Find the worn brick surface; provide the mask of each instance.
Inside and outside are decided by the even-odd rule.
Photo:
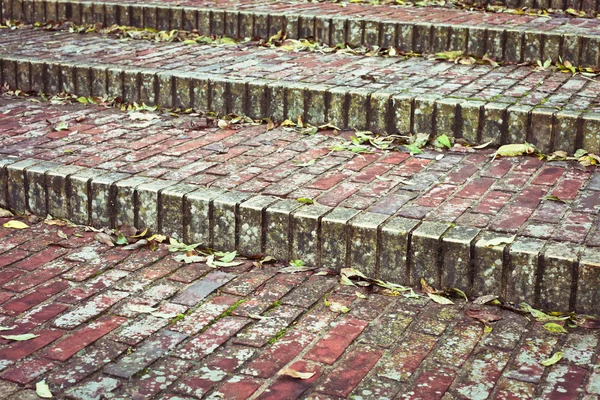
[[[169,281],[162,268],[167,265],[170,275],[193,266],[207,272],[205,263],[176,263],[163,243],[157,253],[147,248],[133,251],[128,257],[106,258],[102,262],[115,268],[99,268],[97,274],[76,282],[61,274],[18,295],[17,299],[26,299],[29,293],[43,292],[47,286],[63,283],[42,299],[34,298],[26,308],[7,307],[0,319],[4,335],[31,333],[39,336],[27,341],[0,340],[0,393],[20,399],[30,398],[35,383],[45,378],[56,398],[92,399],[107,396],[130,399],[225,398],[287,398],[332,399],[361,397],[430,399],[439,398],[527,398],[538,392],[542,398],[559,398],[573,394],[595,395],[600,392],[596,368],[599,338],[595,330],[567,327],[569,334],[550,333],[542,327],[544,323],[528,321],[526,317],[495,306],[464,305],[461,299],[454,305],[438,305],[417,291],[418,298],[400,298],[377,288],[360,288],[340,284],[334,276],[320,276],[316,270],[296,274],[276,273],[284,264],[217,268],[207,275],[196,276],[188,283]],[[73,236],[74,246],[66,248],[63,257],[70,262],[95,263],[108,251],[108,247]],[[228,274],[223,286],[204,287],[191,309],[173,301],[208,277]],[[15,235],[55,234],[61,228],[39,222],[24,232],[2,228],[1,243]],[[486,334],[482,323],[465,315],[465,309],[483,308],[501,317]],[[316,372],[307,380],[279,374],[286,366],[300,372]],[[559,350],[564,354],[561,362],[547,368],[539,363]],[[255,300],[266,303],[266,308],[237,312]],[[329,308],[332,303],[350,308],[347,314]],[[37,267],[41,270],[58,262],[51,258]],[[132,291],[136,301],[128,301],[125,289]],[[143,307],[130,314],[123,311],[131,306]],[[19,250],[26,242],[7,251]],[[157,282],[144,283],[156,276]]]

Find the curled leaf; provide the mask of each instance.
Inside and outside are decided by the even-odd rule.
[[[550,366],[555,364],[562,359],[563,353],[561,352],[556,352],[549,358],[540,362],[541,365],[546,366]]]
[[[8,340],[21,341],[25,341],[30,340],[39,336],[40,335],[32,334],[23,334],[19,335],[2,335],[1,337]]]
[[[94,237],[95,239],[101,243],[105,244],[110,247],[114,247],[115,245],[111,237],[107,234],[102,232],[98,232]]]
[[[300,372],[296,370],[289,367],[283,369],[277,374],[279,375],[288,376],[293,378],[300,379],[304,380],[309,379],[314,376],[316,372]]]

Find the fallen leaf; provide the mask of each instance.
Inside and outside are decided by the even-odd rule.
[[[57,232],[57,236],[58,236],[63,239],[68,239],[68,237],[62,230],[58,230]]]
[[[484,143],[480,145],[474,146],[471,148],[476,149],[483,149],[487,147],[491,144],[492,144],[494,140],[490,140],[490,141]]]
[[[0,326],[0,331],[7,331],[12,330],[18,327],[16,326],[18,325],[15,325],[11,327],[4,327]]]
[[[172,256],[174,260],[180,262],[184,262],[187,264],[192,263],[203,262],[207,262],[207,257],[203,256],[195,255],[180,254]]]
[[[304,380],[309,379],[314,376],[316,372],[300,372],[289,367],[283,369],[277,374],[279,375],[288,376],[293,378],[300,379]]]
[[[94,237],[95,239],[101,243],[105,244],[110,247],[114,247],[115,245],[113,242],[112,238],[107,234],[102,232],[98,232]]]
[[[22,334],[20,335],[6,335],[0,336],[3,338],[8,340],[21,341],[25,341],[30,340],[39,336],[40,335],[32,334]]]
[[[123,247],[122,246],[122,250],[136,250],[144,247],[148,245],[149,242],[145,239],[141,239],[136,242]]]
[[[554,333],[567,333],[567,330],[562,326],[556,323],[550,322],[545,324],[544,323],[544,328],[548,331]]]
[[[502,316],[497,315],[489,311],[485,310],[471,309],[467,309],[465,313],[466,315],[470,317],[478,320],[484,323],[497,321],[502,319]]]
[[[60,121],[53,129],[56,131],[59,131],[68,130],[69,125],[68,124],[68,123],[64,121]]]
[[[532,154],[536,152],[536,148],[530,144],[524,143],[526,144],[510,144],[501,146],[496,152],[494,157],[501,156],[506,157],[510,157],[523,155]]]
[[[42,380],[42,381],[36,383],[36,393],[39,397],[47,399],[49,399],[53,397],[49,388],[49,387],[45,381],[46,380]]]
[[[350,310],[347,306],[343,305],[344,304],[333,302],[335,303],[330,303],[329,307],[332,312],[339,313],[348,313]]]
[[[0,218],[2,218],[13,217],[14,215],[11,211],[1,208],[0,209]]]
[[[356,290],[355,295],[356,297],[362,299],[367,299],[367,296],[357,291]]]
[[[559,198],[559,197],[552,195],[548,195],[543,197],[543,200],[555,201],[560,202],[567,204],[568,204],[568,201]]]
[[[432,294],[436,292],[436,290],[426,282],[424,278],[421,278],[421,282],[420,280],[422,290],[423,292],[428,294]]]
[[[493,295],[487,295],[481,296],[477,298],[472,302],[475,304],[477,304],[482,305],[490,302],[498,298],[498,297],[499,296],[491,294]]]
[[[283,267],[276,272],[281,273],[295,273],[313,270],[317,268],[304,265],[303,266],[299,266],[289,265],[291,266]]]
[[[123,233],[119,233],[117,238],[115,242],[118,245],[125,245],[129,244],[127,239]]]
[[[442,296],[431,293],[427,293],[428,296],[435,302],[439,304],[446,305],[450,305],[455,303],[449,299]]]
[[[144,313],[150,313],[155,312],[159,309],[157,308],[140,304],[131,304],[127,307],[131,310],[135,312]]]
[[[563,353],[561,352],[556,352],[549,358],[540,362],[541,365],[546,366],[550,366],[555,364],[562,359]]]
[[[443,134],[436,138],[436,142],[441,146],[439,147],[445,147],[449,149],[452,147],[450,140],[447,135]]]
[[[262,316],[257,314],[248,314],[248,317],[254,319],[259,320],[272,319],[273,317]]]
[[[26,224],[20,221],[15,220],[11,220],[3,224],[3,226],[6,228],[19,229],[25,229],[30,227]]]
[[[516,234],[511,237],[505,238],[496,238],[481,242],[481,246],[488,247],[492,247],[504,244],[509,244],[513,242],[516,238]]]
[[[308,198],[300,197],[302,198],[297,198],[297,201],[304,204],[313,204],[314,202],[315,201],[309,198]]]

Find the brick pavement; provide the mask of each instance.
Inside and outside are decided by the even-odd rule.
[[[540,323],[515,312],[455,299],[455,304],[442,306],[420,295],[415,298],[396,296],[382,288],[347,286],[337,283],[338,278],[325,269],[291,274],[277,272],[283,264],[266,264],[260,268],[241,258],[241,265],[214,269],[203,263],[186,264],[175,261],[163,243],[155,252],[147,248],[130,251],[100,243],[83,227],[66,227],[25,220],[31,227],[21,230],[0,227],[0,326],[8,328],[1,335],[35,334],[35,338],[22,342],[0,339],[0,397],[12,400],[35,398],[35,383],[45,380],[55,398],[82,399],[279,399],[486,399],[557,399],[594,398],[600,394],[600,381],[596,369],[599,339],[597,330],[568,327],[569,334],[550,333]],[[467,315],[468,310],[485,310],[500,318],[487,333],[481,323]],[[554,366],[544,367],[539,363],[559,351],[563,358]],[[307,380],[279,374],[287,368],[309,375]],[[331,311],[335,304],[347,306],[347,313]],[[0,225],[12,219],[0,217]],[[56,271],[51,278],[46,271]]]
[[[600,153],[600,119],[598,115],[598,81],[581,76],[549,71],[535,71],[529,66],[515,66],[463,65],[419,58],[391,58],[299,52],[291,52],[251,46],[189,46],[182,43],[158,43],[135,40],[125,41],[98,35],[78,35],[40,30],[2,30],[0,49],[2,53],[2,79],[9,87],[51,93],[67,92],[82,95],[122,97],[126,102],[141,101],[146,103],[214,111],[221,114],[236,113],[258,118],[269,116],[278,121],[288,118],[296,120],[299,114],[308,122],[316,125],[328,122],[342,128],[364,129],[388,133],[422,132],[461,138],[473,143],[492,141],[495,145],[529,141],[545,152],[563,150],[573,154],[580,146],[594,153]]]
[[[79,223],[117,227],[125,223],[226,250],[231,248],[248,255],[264,252],[282,259],[302,259],[311,265],[338,269],[343,266],[356,266],[370,276],[416,286],[423,275],[437,286],[458,287],[473,295],[496,293],[511,301],[526,301],[545,308],[597,313],[599,237],[599,171],[572,161],[541,161],[533,157],[491,159],[492,150],[457,147],[442,153],[430,149],[415,157],[399,151],[379,150],[366,154],[330,150],[348,139],[353,133],[326,131],[310,136],[279,128],[267,131],[266,125],[240,126],[225,130],[210,126],[199,117],[149,113],[151,120],[134,120],[118,109],[78,105],[60,105],[5,99],[0,106],[0,128],[4,131],[0,151],[4,156],[2,204],[17,210],[29,210],[43,216],[47,213]],[[487,248],[487,239],[508,237],[517,234],[516,242]],[[39,276],[40,282],[62,273],[61,264]],[[312,198],[317,204],[303,205],[296,198]],[[63,120],[68,126],[66,130],[54,130]],[[14,286],[25,291],[29,286]]]
[[[111,0],[103,2],[8,0],[3,2],[2,17],[21,20],[29,23],[70,19],[78,23],[95,23],[128,25],[166,30],[173,29],[198,30],[203,34],[226,35],[232,37],[259,37],[265,39],[281,30],[286,32],[290,38],[314,37],[319,41],[332,45],[347,43],[353,46],[361,45],[386,47],[393,46],[403,51],[430,53],[451,50],[463,50],[481,57],[486,54],[500,61],[518,62],[551,59],[557,61],[559,56],[576,64],[598,67],[598,23],[596,19],[559,16],[518,15],[503,13],[488,13],[440,7],[409,7],[387,4],[374,7],[367,4],[345,3],[343,7],[333,2],[262,1],[198,0],[183,1],[165,0],[140,3],[134,0]],[[522,0],[522,6],[548,9],[551,2],[554,8],[596,9],[587,1],[558,7],[559,1],[540,0],[534,5],[531,0]]]

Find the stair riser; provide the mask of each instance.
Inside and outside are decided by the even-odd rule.
[[[141,102],[168,107],[192,108],[213,111],[220,114],[244,114],[257,119],[269,116],[278,121],[288,118],[294,120],[300,115],[306,122],[317,125],[329,122],[338,127],[372,131],[379,133],[397,133],[418,132],[462,138],[472,143],[491,142],[495,145],[530,142],[546,153],[557,150],[563,150],[572,153],[580,147],[594,153],[600,153],[600,117],[590,113],[583,114],[546,108],[539,108],[453,99],[438,99],[426,96],[418,97],[357,89],[330,88],[322,85],[284,83],[262,80],[233,80],[206,75],[102,66],[76,65],[64,63],[46,63],[19,58],[3,57],[1,61],[2,70],[1,83],[23,91],[32,90],[47,93],[67,92],[82,96],[103,96],[122,97],[125,102]]]
[[[439,23],[408,23],[387,22],[383,19],[353,18],[338,16],[334,18],[316,15],[301,16],[281,13],[225,11],[202,8],[164,7],[143,4],[125,5],[85,2],[16,0],[3,0],[2,5],[2,19],[16,19],[28,23],[70,20],[78,24],[100,23],[106,26],[114,24],[151,28],[162,30],[197,30],[201,34],[223,35],[235,38],[255,37],[266,39],[280,31],[285,32],[288,38],[301,38],[314,37],[319,41],[333,46],[339,43],[346,43],[352,46],[378,46],[386,48],[392,46],[401,51],[429,54],[460,50],[481,58],[486,55],[500,62],[517,63],[551,59],[558,62],[559,56],[575,65],[595,68],[600,67],[600,37],[564,34],[543,31],[535,32],[515,29],[489,28],[465,25],[454,25]]]
[[[436,287],[456,287],[473,296],[495,294],[514,302],[524,301],[546,309],[573,310],[584,313],[598,313],[600,268],[591,258],[579,255],[583,250],[575,245],[521,237],[511,244],[489,248],[482,245],[484,241],[501,235],[439,222],[426,222],[343,208],[331,208],[319,205],[303,205],[293,200],[284,200],[260,195],[253,197],[246,193],[203,188],[198,186],[71,166],[62,166],[41,161],[4,158],[0,160],[0,206],[19,212],[27,210],[39,216],[50,214],[57,218],[67,218],[77,223],[101,227],[128,224],[173,236],[190,243],[194,242],[223,251],[235,250],[244,255],[264,253],[282,259],[301,259],[309,264],[338,270],[343,267],[357,268],[369,276],[401,284],[418,286],[421,276]]]

